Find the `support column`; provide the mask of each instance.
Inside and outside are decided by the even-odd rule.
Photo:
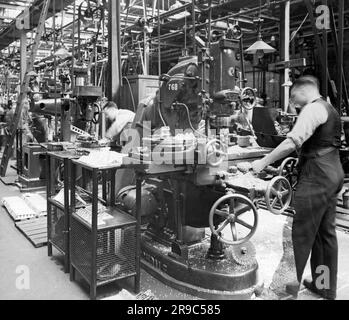
[[[330,79],[329,75],[328,66],[328,31],[325,27],[322,32],[323,38],[323,50],[320,48],[317,49],[320,50],[320,54],[323,60],[322,77],[322,92],[323,97],[327,98],[328,96],[328,84]],[[322,4],[326,6],[328,6],[328,1],[326,0],[322,0]]]
[[[120,94],[120,87],[122,83],[121,66],[121,40],[120,17],[120,1],[115,1],[109,0],[109,24],[108,28],[109,30],[108,34],[109,40],[109,57],[108,66],[109,64],[108,73],[107,92],[107,96],[110,101],[115,101],[118,105],[120,101],[119,92]]]
[[[290,1],[286,1],[288,2],[285,2],[284,25],[284,38],[283,45],[284,57],[284,61],[289,61],[290,59],[290,4],[291,6]],[[284,111],[286,112],[288,111],[289,101],[290,88],[287,84],[284,87],[284,96],[283,103]],[[284,72],[284,78],[285,82],[283,83],[288,83],[290,80],[289,75],[290,69],[286,68]]]
[[[26,49],[27,47],[27,43],[26,30],[23,29],[20,34],[20,66],[21,70],[20,75],[20,82],[23,83],[24,81],[25,74],[27,69],[27,53]]]
[[[280,61],[288,61],[290,57],[290,1],[286,1],[285,3],[280,4],[280,11],[281,15],[280,18]],[[281,85],[289,81],[289,69],[285,69],[280,75],[280,107],[287,112],[289,103],[289,88]]]
[[[345,77],[343,68],[344,52],[344,0],[338,0],[339,15],[338,24],[338,49],[337,72],[337,77],[338,81],[337,84],[338,94],[337,103],[337,107],[341,114],[341,108],[342,102],[343,92],[345,81],[342,80],[346,78]],[[348,109],[347,112],[349,111]]]

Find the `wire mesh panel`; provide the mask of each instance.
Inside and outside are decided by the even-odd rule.
[[[71,261],[83,276],[90,280],[91,276],[92,251],[92,240],[91,233],[88,227],[87,227],[75,219],[73,217],[71,220]]]
[[[135,235],[136,229],[136,225],[124,227],[116,226],[110,229],[98,230],[97,235],[96,251],[97,257],[96,261],[97,271],[96,277],[98,284],[116,279],[123,278],[136,273],[136,239]],[[91,229],[73,217],[71,224],[71,262],[86,279],[91,279],[92,273],[92,236]]]
[[[107,281],[114,278],[122,278],[128,275],[135,273],[135,258],[136,247],[135,226],[114,229],[107,231],[98,232],[97,239],[97,280],[100,282]]]
[[[65,217],[66,219],[64,212],[59,208],[52,205],[51,206],[51,213],[49,217],[49,221],[51,228],[49,228],[50,232],[49,238],[52,244],[53,244],[60,250],[64,253],[66,252],[65,239],[64,234],[65,236]]]

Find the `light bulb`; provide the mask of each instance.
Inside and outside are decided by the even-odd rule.
[[[262,59],[264,57],[264,53],[263,50],[257,50],[256,54],[257,58]]]

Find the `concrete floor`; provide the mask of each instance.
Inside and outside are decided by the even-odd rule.
[[[35,249],[27,239],[15,228],[14,223],[3,207],[0,207],[0,299],[7,300],[11,299],[22,300],[26,299],[35,300],[47,299],[52,300],[89,300],[88,289],[83,281],[69,282],[69,276],[63,272],[61,256],[55,251],[52,258],[47,256],[47,247]],[[259,266],[259,283],[263,283],[266,289],[260,299],[279,299],[284,291],[284,286],[287,281],[295,279],[294,273],[291,236],[291,219],[283,216],[275,216],[268,212],[260,209],[258,230],[252,239],[256,249]],[[339,253],[338,300],[349,300],[349,234],[338,230]],[[191,300],[196,298],[177,291],[159,282],[144,271],[141,272],[141,291],[151,290],[156,299],[165,300],[173,299],[180,300]],[[124,281],[119,287],[114,284],[98,289],[98,299],[115,295],[121,290],[121,286],[132,292],[132,282]],[[30,273],[30,290],[20,290],[16,288],[16,279],[20,276],[16,272],[20,266],[27,266]],[[0,181],[0,199],[5,196],[19,195],[19,190],[15,187],[4,186]],[[320,298],[303,289],[297,299],[305,300]],[[310,274],[309,265],[306,270],[306,276]]]

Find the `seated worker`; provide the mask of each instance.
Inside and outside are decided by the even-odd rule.
[[[122,133],[126,126],[134,121],[135,113],[129,110],[125,109],[118,109],[117,105],[114,102],[110,101],[104,107],[103,111],[105,115],[107,124],[106,138],[110,139],[114,141],[119,145],[121,145],[121,141],[123,141],[122,137]]]

